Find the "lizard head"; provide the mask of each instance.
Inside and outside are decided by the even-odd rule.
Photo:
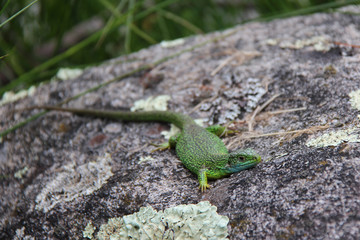
[[[233,173],[248,169],[255,166],[259,163],[261,162],[261,158],[259,154],[258,154],[252,149],[240,149],[233,152],[229,153],[228,167],[225,168],[231,173]]]

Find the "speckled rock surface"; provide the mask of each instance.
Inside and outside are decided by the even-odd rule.
[[[51,112],[6,136],[0,146],[0,239],[83,239],[83,232],[90,221],[97,230],[111,218],[120,217],[138,212],[141,207],[150,206],[159,211],[182,204],[196,204],[201,201],[208,201],[217,207],[217,212],[229,218],[228,230],[230,239],[360,239],[360,144],[357,137],[345,138],[335,144],[314,145],[312,140],[331,133],[359,134],[359,111],[353,103],[360,85],[360,49],[338,43],[359,44],[360,34],[360,16],[348,11],[359,11],[356,7],[329,14],[317,14],[273,21],[268,23],[251,23],[228,30],[236,32],[218,41],[209,43],[152,68],[106,86],[69,103],[68,106],[109,109],[130,108],[136,100],[164,94],[171,96],[168,106],[171,110],[188,113],[195,118],[203,118],[210,124],[235,120],[235,127],[246,131],[250,117],[255,108],[279,93],[281,94],[255,117],[253,139],[246,134],[227,137],[224,141],[233,149],[247,147],[254,148],[264,159],[257,167],[209,183],[213,187],[204,194],[199,192],[196,177],[183,167],[173,151],[150,153],[153,147],[147,143],[164,141],[159,132],[169,127],[165,124],[151,123],[124,123],[101,119],[76,116],[68,113]],[[52,82],[37,88],[33,96],[0,106],[0,125],[1,131],[32,115],[37,111],[13,111],[25,107],[42,104],[53,104],[133,69],[217,36],[223,33],[214,33],[185,39],[184,44],[169,48],[157,45],[128,56],[112,60],[97,67],[85,69],[82,75],[72,80]],[[290,134],[268,134],[286,131]]]

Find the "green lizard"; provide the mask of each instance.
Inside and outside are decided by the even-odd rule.
[[[156,150],[162,150],[170,147],[175,148],[177,155],[186,168],[198,176],[199,187],[202,192],[209,188],[207,179],[218,179],[229,175],[255,166],[261,161],[261,157],[252,149],[240,149],[233,152],[229,153],[225,145],[219,137],[232,131],[219,125],[211,126],[206,129],[200,126],[190,117],[186,115],[169,111],[155,111],[133,112],[106,110],[87,109],[65,108],[53,106],[38,106],[30,108],[71,112],[75,114],[112,119],[125,121],[138,122],[151,122],[151,121],[172,123],[182,130],[178,135],[170,138],[168,143],[161,144]]]

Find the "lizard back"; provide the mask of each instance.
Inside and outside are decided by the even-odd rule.
[[[184,165],[191,171],[196,174],[198,174],[200,169],[206,168],[209,169],[215,169],[223,167],[227,164],[228,160],[228,151],[225,145],[219,137],[196,124],[188,124],[184,126],[179,138],[176,144],[176,153]]]

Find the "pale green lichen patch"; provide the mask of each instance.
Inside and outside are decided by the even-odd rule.
[[[33,86],[28,89],[19,91],[20,92],[15,93],[12,91],[5,92],[0,102],[0,106],[1,106],[8,103],[13,102],[26,97],[28,96],[32,96],[35,94],[36,88],[37,87]],[[57,73],[57,74],[53,79],[58,79],[63,80],[72,79],[77,77],[82,74],[83,70],[79,69],[60,69]]]
[[[356,127],[353,127],[341,130],[335,131],[330,132],[316,138],[308,140],[306,144],[309,147],[319,147],[336,146],[342,143],[347,142],[360,142],[360,127],[358,126],[354,126]],[[360,88],[359,90],[353,91],[349,93],[350,101],[351,106],[355,109],[360,110]]]
[[[225,216],[217,215],[217,208],[206,201],[197,204],[181,205],[167,209],[158,212],[151,207],[142,207],[139,212],[119,218],[115,218],[109,219],[107,224],[102,225],[95,239],[101,240],[124,239],[174,239],[178,240],[183,239],[211,239],[215,240],[226,239],[227,235],[227,226],[229,219]]]
[[[29,169],[26,165],[24,168],[18,171],[14,174],[14,177],[18,179],[22,179],[25,174],[26,174]]]
[[[53,208],[56,204],[70,201],[81,196],[90,194],[101,187],[113,174],[111,171],[111,164],[112,160],[110,154],[104,154],[106,156],[98,157],[96,161],[89,162],[78,166],[75,162],[64,165],[60,170],[59,169],[53,179],[48,181],[45,186],[36,198],[36,209],[47,212]]]
[[[16,93],[12,91],[5,92],[1,100],[0,101],[0,106],[4,105],[8,103],[13,102],[26,97],[28,96],[32,96],[35,94],[36,88],[37,87],[33,86],[28,89],[24,90],[22,90]],[[60,69],[55,76],[51,79],[54,80],[63,80],[72,79],[77,77],[82,74],[83,70],[79,69],[72,69],[62,68],[64,69]]]
[[[76,78],[82,74],[84,70],[80,69],[62,68],[57,72],[56,77],[57,79],[62,80],[68,80]]]
[[[303,39],[298,39],[295,41],[291,41],[284,39],[269,39],[265,42],[269,45],[277,45],[282,48],[299,49],[301,49],[308,46],[312,46],[313,47],[315,51],[329,51],[331,47],[331,43],[332,42],[327,39],[331,39],[327,36],[312,36],[314,37]]]
[[[33,96],[35,93],[36,88],[33,86],[26,90],[22,90],[16,93],[15,93],[12,91],[5,92],[0,102],[0,106],[4,105],[8,103],[13,102],[26,97],[29,96]]]
[[[160,133],[164,136],[165,139],[170,139],[170,137],[177,135],[179,132],[180,134],[180,129],[173,124],[170,125],[170,130],[168,131],[165,130]],[[193,120],[199,125],[202,126],[204,125],[204,120],[202,119],[197,119]]]
[[[360,88],[359,90],[353,91],[349,93],[350,100],[351,106],[355,109],[359,110],[360,112]]]
[[[319,147],[336,146],[344,142],[360,142],[360,137],[359,132],[360,134],[360,128],[358,127],[355,127],[351,128],[337,131],[333,131],[313,139],[311,139],[305,144],[309,147]]]
[[[169,41],[163,41],[160,43],[161,47],[166,48],[170,48],[175,47],[181,45],[183,45],[185,42],[186,41],[182,38],[178,38],[180,39],[177,39]]]
[[[170,129],[169,131],[165,130],[160,133],[164,136],[165,139],[170,139],[170,137],[177,135],[179,132],[180,134],[180,129],[173,124],[170,125]]]
[[[32,240],[36,239],[32,236],[28,235],[26,235],[25,231],[26,233],[26,229],[25,226],[21,226],[23,227],[16,230],[16,235],[13,239],[19,240],[17,239],[26,240]]]
[[[85,230],[83,232],[83,237],[86,238],[92,239],[96,228],[93,225],[91,221],[90,221],[85,228]]]
[[[150,156],[146,156],[144,157],[140,157],[138,164],[139,163],[140,164],[144,162],[152,161],[156,160],[152,157]]]
[[[137,110],[144,111],[149,111],[158,110],[163,111],[167,110],[167,103],[170,99],[170,96],[166,95],[161,95],[154,97],[152,96],[144,100],[144,99],[134,102],[134,106],[131,109],[131,111],[139,111]]]

